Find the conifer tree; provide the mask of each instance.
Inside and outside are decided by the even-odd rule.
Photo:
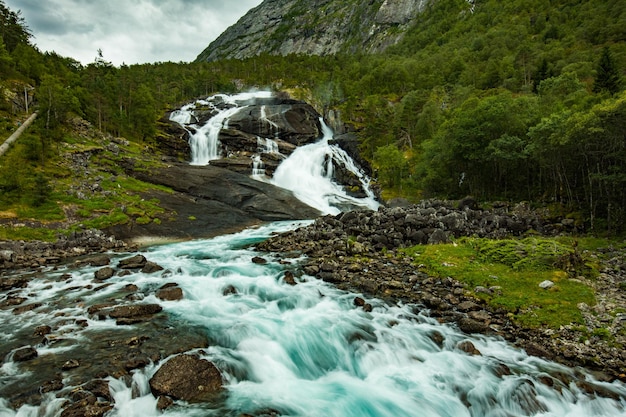
[[[606,91],[611,94],[615,94],[621,90],[622,80],[616,63],[608,47],[604,47],[602,54],[596,69],[597,72],[593,87],[593,92],[599,93],[600,92]]]

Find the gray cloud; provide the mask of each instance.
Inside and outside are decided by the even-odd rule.
[[[55,51],[61,55],[71,57],[85,64],[93,62],[98,49],[102,49],[105,59],[116,65],[152,62],[179,61],[190,62],[213,40],[229,26],[233,24],[250,9],[260,4],[262,0],[240,0],[234,1],[212,0],[26,0],[4,0],[5,4],[14,11],[20,10],[35,37],[33,41],[41,51]]]

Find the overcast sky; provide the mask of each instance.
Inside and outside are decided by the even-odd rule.
[[[60,55],[73,58],[84,64],[92,63],[97,55],[98,48],[102,50],[104,59],[116,65],[141,63],[193,61],[214,39],[252,8],[260,4],[263,0],[3,0],[7,7],[14,11],[20,10],[34,36],[32,42],[42,51],[54,51]]]

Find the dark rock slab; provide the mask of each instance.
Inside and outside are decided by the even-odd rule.
[[[136,304],[134,305],[126,305],[114,307],[108,311],[99,313],[100,317],[104,318],[107,312],[109,317],[116,319],[116,323],[119,325],[130,325],[142,322],[151,319],[153,315],[162,311],[162,307],[157,304]]]
[[[145,264],[141,270],[142,273],[151,274],[149,273],[154,273],[160,271],[164,269],[163,267],[153,262],[149,261],[145,263]]]
[[[171,188],[175,192],[150,191],[143,194],[146,199],[156,198],[168,213],[159,224],[153,222],[143,225],[132,223],[112,227],[106,230],[119,239],[131,239],[145,236],[156,237],[165,236],[169,239],[182,238],[206,238],[235,231],[267,221],[294,220],[316,218],[321,213],[295,198],[292,192],[269,184],[251,179],[248,173],[239,173],[214,166],[193,166],[183,163],[173,163],[165,167],[148,172],[129,169],[127,173],[137,179]]]
[[[108,279],[114,276],[115,275],[115,271],[113,268],[109,267],[105,267],[96,271],[94,274],[95,279],[101,281]]]
[[[177,287],[168,286],[170,287],[164,287],[158,290],[156,294],[156,297],[164,301],[177,301],[183,299],[183,292],[181,288],[176,286]]]

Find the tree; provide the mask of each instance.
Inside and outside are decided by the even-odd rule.
[[[599,93],[605,91],[611,94],[615,94],[621,90],[622,79],[616,63],[609,48],[605,46],[604,48],[596,69],[597,72],[593,87],[593,92]]]
[[[374,155],[374,163],[378,171],[378,179],[383,185],[390,188],[401,187],[401,181],[404,173],[408,171],[407,166],[407,162],[402,152],[394,145],[387,145],[377,149]]]
[[[9,9],[5,6],[4,2],[0,0],[0,36],[3,40],[8,51],[11,52],[20,44],[27,44],[32,35],[22,16],[20,11],[14,12]]]

